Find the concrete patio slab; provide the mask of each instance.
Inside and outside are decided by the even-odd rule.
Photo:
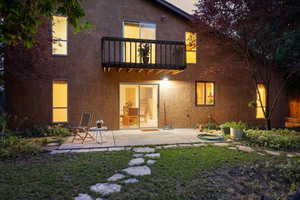
[[[157,145],[164,145],[164,149],[172,146],[167,146],[165,145],[180,144],[185,144],[206,142],[201,140],[197,137],[199,132],[194,129],[175,129],[171,130],[162,130],[150,132],[146,132],[139,130],[127,130],[107,131],[102,134],[104,142],[100,143],[100,138],[98,135],[98,141],[88,140],[83,143],[85,144],[77,143],[72,143],[72,137],[67,138],[64,144],[59,147],[60,150],[86,148],[98,148],[109,147],[107,148],[116,147],[122,147],[126,146],[126,148],[130,148],[132,146]],[[95,131],[90,133],[95,137],[96,137]],[[113,150],[122,150],[120,149],[110,149]]]

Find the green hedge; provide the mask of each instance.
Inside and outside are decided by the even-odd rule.
[[[248,141],[252,144],[259,145],[259,146],[271,148],[277,150],[286,150],[291,151],[296,150],[300,150],[300,133],[295,131],[293,131],[286,129],[261,130],[255,129],[250,129],[245,131],[245,139]]]

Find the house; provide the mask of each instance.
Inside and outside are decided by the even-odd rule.
[[[67,23],[67,18],[60,16],[53,16],[53,21],[41,26],[41,32],[38,36],[41,40],[45,37],[50,37],[51,41],[37,45],[33,50],[23,49],[11,49],[12,54],[6,59],[7,71],[6,81],[7,97],[9,104],[8,109],[11,114],[22,118],[26,117],[38,124],[67,123],[75,125],[79,123],[82,112],[94,112],[94,121],[101,119],[112,129],[150,128],[162,127],[169,125],[175,128],[189,128],[212,121],[219,123],[234,120],[239,120],[258,125],[264,123],[261,107],[254,109],[248,107],[249,102],[257,99],[257,91],[247,71],[243,69],[244,64],[241,56],[230,47],[224,45],[221,40],[214,38],[204,26],[196,29],[191,20],[191,16],[173,5],[163,0],[90,0],[83,3],[86,13],[86,18],[94,25],[90,30],[80,33],[75,33]],[[287,108],[286,102],[283,97],[272,119],[273,125],[278,126],[283,126]],[[22,77],[24,68],[34,71],[26,78]],[[258,88],[265,94],[264,85],[260,84]],[[261,96],[266,107],[265,95]]]

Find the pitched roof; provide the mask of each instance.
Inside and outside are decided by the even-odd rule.
[[[165,0],[151,0],[153,1],[160,4],[161,5],[166,8],[177,14],[178,14],[188,20],[192,20],[193,16],[192,18],[192,15],[191,15],[174,5],[170,3]]]

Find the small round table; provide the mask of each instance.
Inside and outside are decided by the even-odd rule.
[[[108,131],[108,127],[104,127],[106,126],[100,128],[96,127],[91,127],[89,130],[89,131],[97,133],[96,134],[96,143],[98,143],[99,145],[98,138],[98,134],[100,134],[101,140],[100,144],[101,143],[103,143],[103,139],[102,132],[104,131]]]

